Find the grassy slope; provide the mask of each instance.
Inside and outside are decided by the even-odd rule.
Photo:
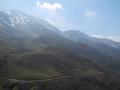
[[[69,73],[70,72],[76,73],[82,75],[82,74],[85,75],[85,74],[87,75],[94,74],[98,72],[95,67],[95,70],[94,68],[94,64],[84,62],[83,61],[87,59],[83,58],[77,58],[73,55],[73,57],[68,57],[72,55],[70,52],[59,47],[53,48],[48,48],[48,46],[40,43],[36,44],[31,43],[31,41],[28,45],[28,42],[27,42],[22,49],[18,47],[16,52],[16,48],[14,48],[14,45],[9,47],[7,47],[4,45],[3,44],[4,48],[2,46],[1,50],[2,48],[1,53],[2,53],[1,56],[8,56],[7,59],[8,63],[6,68],[4,69],[8,69],[8,77],[11,77],[21,79],[32,79],[43,78],[47,77],[60,75],[62,74],[66,74],[65,72]],[[24,52],[19,52],[19,50],[22,51]],[[86,65],[86,66],[83,65],[87,64]]]
[[[96,75],[100,73],[98,66],[97,66],[85,58],[83,57],[78,57],[74,55],[75,54],[71,52],[67,49],[65,48],[68,46],[65,46],[71,43],[66,39],[61,36],[54,33],[48,30],[46,30],[46,32],[43,31],[44,34],[41,36],[35,39],[31,37],[28,35],[23,36],[18,34],[10,35],[8,37],[9,32],[5,32],[5,35],[1,37],[0,38],[0,58],[1,62],[3,60],[7,62],[1,63],[2,69],[2,71],[0,71],[0,74],[3,74],[3,76],[20,79],[36,79],[45,78],[49,77],[56,76],[63,74],[68,75],[66,74],[73,75],[79,75],[86,76]],[[5,30],[4,28],[3,31]]]

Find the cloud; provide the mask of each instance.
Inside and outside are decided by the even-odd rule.
[[[119,36],[115,36],[109,35],[108,36],[104,35],[90,35],[93,37],[104,39],[109,39],[115,41],[120,42],[120,37]]]
[[[58,3],[54,2],[56,3],[50,3],[46,2],[40,3],[38,0],[36,4],[37,4],[37,7],[47,9],[53,11],[60,10],[64,9],[63,8],[62,4]]]
[[[66,18],[65,17],[63,13],[64,12],[59,11],[65,8],[61,5],[63,4],[57,3],[56,2],[54,3],[43,2],[37,1],[36,4],[39,9],[36,11],[39,12],[39,16],[37,17],[41,16],[39,17],[47,21],[53,25],[61,30],[66,30],[72,28],[78,28],[78,25],[75,25]]]
[[[36,2],[37,7],[39,7],[38,13],[39,11],[39,16],[53,25],[61,30],[63,30],[71,28],[75,28],[78,26],[76,25],[75,25],[68,20],[67,21],[67,17],[66,19],[63,13],[64,12],[59,11],[65,8],[61,5],[63,4],[57,3],[56,2],[54,3],[42,2],[42,3],[39,1]]]
[[[85,16],[91,17],[95,17],[97,15],[97,11],[85,11],[84,15],[85,13]]]

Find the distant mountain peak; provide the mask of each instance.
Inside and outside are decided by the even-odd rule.
[[[1,24],[3,23],[11,27],[18,31],[22,31],[23,32],[32,35],[30,36],[35,36],[35,37],[40,35],[42,30],[47,31],[47,30],[52,31],[55,33],[59,33],[61,31],[46,21],[44,20],[33,16],[25,13],[18,10],[6,10],[8,11],[0,12],[0,20],[2,23],[0,23]]]

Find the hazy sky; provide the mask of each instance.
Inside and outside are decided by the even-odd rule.
[[[105,37],[114,39],[120,41],[120,0],[0,0],[0,10],[4,10],[15,9],[26,12],[35,16],[40,17],[48,21],[57,27],[63,29],[77,29],[82,31],[90,35],[92,35],[98,37]]]

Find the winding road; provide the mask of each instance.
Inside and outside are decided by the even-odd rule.
[[[26,86],[25,87],[27,86],[28,87],[28,86],[31,87],[31,86],[34,86],[35,84],[39,84],[43,82],[46,82],[46,81],[52,81],[52,80],[61,80],[61,79],[72,78],[72,76],[64,76],[65,75],[55,76],[55,77],[51,77],[52,78],[42,79],[42,80],[17,80],[17,79],[13,79],[13,78],[0,77],[0,87],[2,87],[2,88],[7,88],[7,90],[13,90],[14,87],[15,87],[16,85],[20,85],[20,87]],[[5,89],[6,90],[6,89]],[[27,90],[27,89],[26,89]],[[29,89],[28,90],[29,90]]]

